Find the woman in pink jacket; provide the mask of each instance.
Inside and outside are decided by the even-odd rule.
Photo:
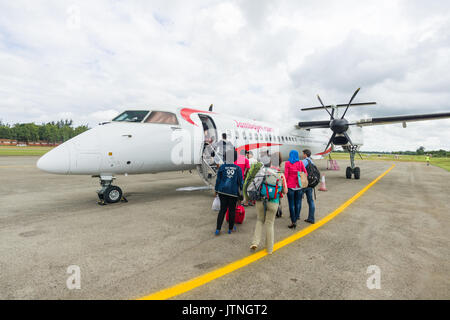
[[[307,172],[301,160],[300,162],[298,151],[292,150],[289,155],[289,161],[286,162],[285,167],[285,174],[288,190],[288,199],[291,222],[288,228],[295,229],[297,220],[300,218],[301,202],[302,199],[301,194],[301,189],[298,182],[298,172],[303,172],[307,175]]]

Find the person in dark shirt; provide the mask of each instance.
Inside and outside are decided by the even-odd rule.
[[[243,188],[243,182],[242,171],[240,167],[234,163],[237,158],[237,153],[235,150],[232,158],[228,157],[227,156],[225,164],[221,165],[218,171],[215,188],[215,192],[219,195],[220,203],[220,209],[217,220],[217,226],[215,234],[219,235],[227,209],[229,213],[229,228],[228,233],[231,234],[232,230],[235,230],[234,225],[236,204],[241,192]]]
[[[309,207],[308,218],[304,221],[312,224],[316,223],[315,222],[315,205],[313,197],[313,188],[308,187],[301,190],[301,199],[303,199],[303,194],[306,194],[307,202]],[[313,164],[313,163],[310,157],[311,157],[311,152],[308,148],[303,151],[302,157],[303,155],[303,159],[302,161],[306,169],[308,165]],[[300,211],[301,209],[301,204],[300,206]]]
[[[229,141],[227,141],[227,134],[223,132],[222,136],[222,140],[219,141],[213,144],[213,145],[215,152],[215,162],[219,168],[221,164],[226,163],[226,159],[227,157],[230,159],[234,158],[234,153],[235,149],[233,144]]]

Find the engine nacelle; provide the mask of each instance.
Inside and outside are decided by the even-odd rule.
[[[345,145],[349,143],[348,139],[343,135],[336,135],[333,140],[334,141],[332,141],[334,145],[338,145],[340,146]]]
[[[350,138],[353,144],[357,146],[359,146],[363,145],[363,135],[362,128],[358,127],[352,127],[347,130],[347,134]],[[334,145],[344,146],[348,144],[349,144],[349,142],[347,138],[346,138],[344,134],[337,134],[332,141]]]

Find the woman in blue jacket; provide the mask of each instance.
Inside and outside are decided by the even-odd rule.
[[[233,163],[237,160],[237,152],[234,150],[234,159],[226,159],[226,161],[218,170],[215,188],[216,193],[219,195],[220,203],[220,209],[217,220],[217,226],[215,234],[219,235],[227,209],[229,212],[229,228],[228,232],[230,235],[234,227],[236,204],[243,186],[243,181],[241,168]]]

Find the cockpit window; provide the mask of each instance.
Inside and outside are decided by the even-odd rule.
[[[148,123],[157,123],[162,124],[177,125],[179,124],[176,116],[174,113],[159,111],[152,111],[150,115],[146,120],[145,122]]]
[[[142,121],[149,112],[150,111],[126,111],[124,112],[115,118],[114,117],[113,121],[126,122],[142,122]]]

